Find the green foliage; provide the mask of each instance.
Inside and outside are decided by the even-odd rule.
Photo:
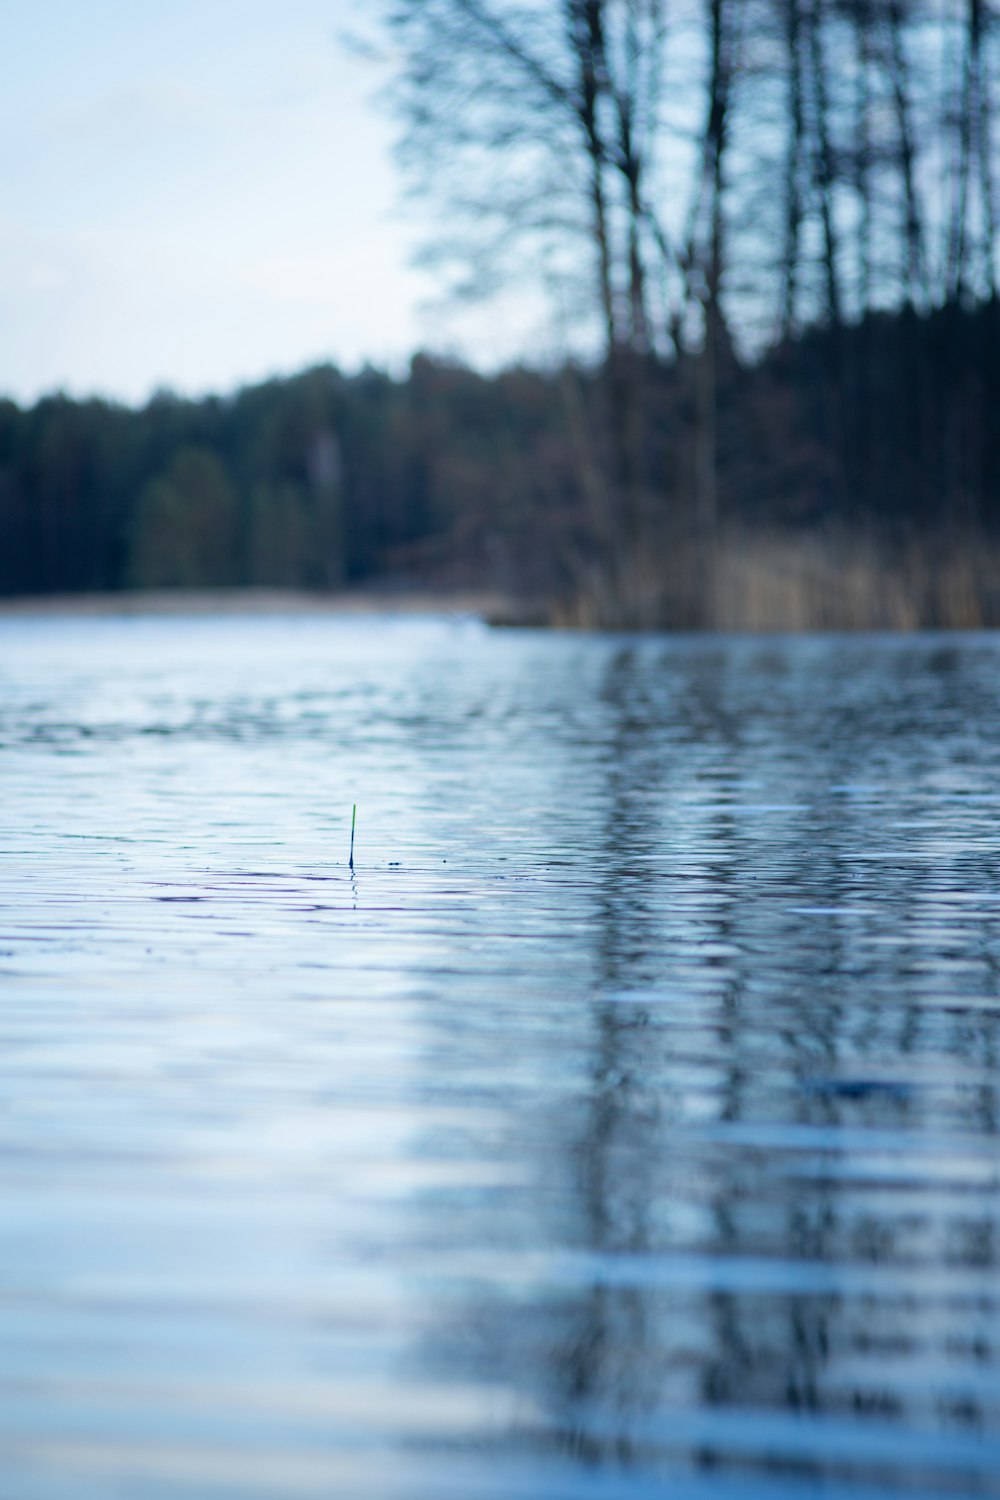
[[[150,588],[230,585],[238,580],[236,492],[223,465],[209,449],[191,445],[177,451],[166,472],[146,483],[138,499],[126,577],[130,586]]]

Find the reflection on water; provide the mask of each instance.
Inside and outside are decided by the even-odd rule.
[[[490,633],[473,623],[314,620],[0,622],[0,771],[4,788],[1,950],[0,1491],[17,1499],[134,1496],[636,1497],[1000,1494],[998,1023],[1000,1019],[1000,643],[991,639],[643,640]],[[352,803],[359,805],[355,871],[347,866]]]

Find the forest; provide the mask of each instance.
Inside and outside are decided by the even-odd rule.
[[[996,291],[998,14],[990,0],[385,0],[383,26],[395,73],[388,103],[399,125],[401,166],[428,225],[423,258],[438,271],[443,296],[492,304],[501,318],[517,299],[534,298],[566,332],[563,351],[488,375],[435,355],[416,355],[406,377],[325,367],[201,401],[160,393],[139,410],[54,394],[28,409],[0,401],[0,590],[7,595],[137,588],[271,586],[324,590],[391,582],[426,588],[486,587],[532,603],[540,620],[606,626],[980,625],[1000,622],[1000,330]]]

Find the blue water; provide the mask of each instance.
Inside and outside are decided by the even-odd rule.
[[[5,1500],[356,1497],[360,1500],[846,1497],[1000,1495],[1000,642],[986,636],[812,639],[629,638],[490,631],[473,621],[316,618],[0,620],[0,1495]],[[358,804],[354,872],[348,866],[352,805]]]

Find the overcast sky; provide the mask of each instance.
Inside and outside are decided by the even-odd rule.
[[[392,125],[372,101],[381,74],[348,52],[338,37],[365,9],[359,0],[0,0],[0,391],[23,401],[55,388],[139,401],[160,385],[186,393],[220,390],[329,359],[350,370],[367,361],[398,366],[415,347],[435,344],[422,305],[430,288],[409,265],[417,230],[400,212],[401,194],[391,159]]]

